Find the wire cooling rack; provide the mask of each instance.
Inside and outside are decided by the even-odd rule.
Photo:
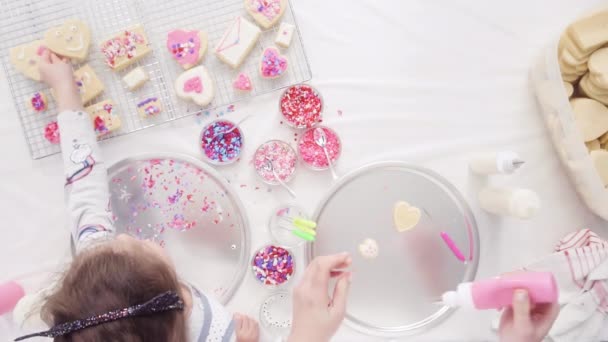
[[[295,33],[290,48],[280,50],[290,61],[288,70],[281,78],[269,80],[260,77],[258,71],[259,60],[264,48],[274,45],[274,40],[279,24],[263,32],[255,47],[242,65],[235,70],[220,61],[213,53],[213,49],[234,18],[239,15],[255,22],[246,12],[242,0],[62,0],[0,0],[0,57],[10,88],[32,158],[37,159],[60,152],[59,146],[50,144],[44,137],[44,129],[46,125],[56,120],[56,107],[49,90],[44,84],[28,79],[14,68],[9,61],[9,48],[41,38],[47,29],[61,24],[68,18],[79,18],[88,24],[93,35],[88,59],[80,65],[88,64],[93,68],[105,87],[105,91],[88,104],[92,104],[109,98],[115,103],[115,110],[122,120],[122,128],[103,139],[122,135],[202,112],[211,108],[222,106],[309,80],[312,76],[298,28]],[[208,33],[209,47],[202,64],[207,67],[215,81],[216,93],[212,103],[205,108],[177,98],[172,83],[183,70],[171,57],[166,48],[166,34],[173,29],[199,29]],[[101,42],[124,29],[137,24],[143,25],[153,50],[151,54],[120,72],[111,71],[104,63],[104,59],[98,47]],[[143,67],[150,74],[150,80],[141,88],[133,92],[126,89],[120,78],[137,66]],[[162,113],[155,117],[142,119],[136,112],[136,103],[149,97],[160,98],[164,108]],[[44,91],[49,99],[49,109],[42,113],[34,113],[27,104],[27,99],[36,91]],[[232,88],[232,82],[240,72],[246,72],[252,78],[253,90],[248,94],[240,93]],[[282,20],[297,26],[290,2]]]

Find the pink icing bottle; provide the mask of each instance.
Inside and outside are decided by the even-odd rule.
[[[457,307],[474,308],[479,310],[490,309],[498,309],[512,305],[514,291],[520,289],[524,289],[528,291],[531,302],[536,303],[552,303],[557,302],[559,293],[555,279],[552,273],[548,272],[523,272],[472,282],[460,283],[456,291],[450,291],[443,294],[442,301],[445,305],[452,307]]]

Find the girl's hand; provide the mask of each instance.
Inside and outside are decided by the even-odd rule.
[[[234,319],[235,333],[237,342],[259,342],[259,324],[255,320],[250,317],[246,315],[239,314],[235,314],[233,318]]]
[[[327,342],[336,332],[344,318],[346,310],[346,304],[351,281],[351,273],[339,271],[350,266],[353,260],[347,253],[335,255],[316,257],[307,268],[301,282],[294,290],[293,326],[288,342]],[[333,277],[337,278],[332,298],[328,294],[329,281]]]
[[[559,303],[553,303],[531,305],[527,290],[518,290],[514,292],[512,307],[507,308],[503,313],[500,321],[499,334],[501,342],[540,342],[546,337],[559,312]]]
[[[71,110],[77,110],[82,108],[81,100],[73,78],[73,71],[68,59],[58,56],[46,48],[43,52],[39,66],[41,76],[41,80],[54,89],[55,99],[58,105],[58,111]]]

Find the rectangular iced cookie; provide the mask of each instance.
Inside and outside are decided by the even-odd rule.
[[[148,45],[148,40],[142,25],[138,25],[128,28],[103,42],[100,47],[105,59],[105,63],[111,68],[116,71],[119,71],[141,59],[153,50]]]
[[[101,137],[111,133],[121,127],[121,121],[119,116],[114,111],[115,107],[112,100],[106,100],[99,102],[85,108],[85,110],[90,116],[94,126],[95,131],[98,137]]]
[[[283,22],[282,22],[277,32],[275,39],[275,44],[285,48],[289,47],[295,30],[295,26],[291,24]]]
[[[162,106],[160,100],[156,97],[151,97],[142,101],[137,104],[137,111],[141,118],[147,118],[155,116],[159,114],[162,110]]]
[[[218,58],[233,68],[237,69],[255,45],[261,33],[259,27],[240,16],[238,16],[233,21],[214,50]]]

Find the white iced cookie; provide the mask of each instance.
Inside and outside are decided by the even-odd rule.
[[[152,51],[148,44],[149,44],[144,30],[142,26],[139,24],[124,30],[110,38],[102,42],[100,48],[106,64],[115,71],[119,71],[141,59]]]
[[[608,185],[608,151],[602,150],[592,151],[590,155],[594,165],[605,187]]]
[[[216,56],[225,63],[236,69],[243,62],[245,58],[250,52],[255,45],[262,31],[255,25],[240,16],[234,19],[220,40],[219,44],[214,49]]]
[[[601,148],[601,145],[599,140],[594,140],[589,142],[585,142],[585,144],[589,152],[602,149]]]
[[[46,31],[44,35],[44,43],[47,48],[59,55],[64,56],[82,61],[87,58],[90,43],[91,41],[91,33],[87,24],[81,20],[75,19],[66,20],[61,26],[54,27]]]
[[[98,137],[104,136],[115,131],[121,127],[121,121],[119,116],[115,112],[115,106],[111,100],[105,100],[84,108],[85,110],[90,116],[94,126],[94,129]]]
[[[280,19],[282,17],[287,6],[288,0],[245,0],[244,3],[245,7],[248,12],[256,21],[259,25],[266,29],[267,29],[275,25]]]
[[[139,88],[146,82],[149,80],[149,76],[147,72],[141,67],[137,67],[132,70],[123,77],[122,79],[126,86],[131,92]]]
[[[42,54],[45,49],[44,44],[42,40],[35,40],[35,41],[14,47],[9,50],[9,58],[10,62],[15,68],[17,70],[22,73],[27,77],[40,82],[40,75],[38,65]]]
[[[421,213],[420,209],[412,206],[408,203],[403,201],[399,201],[394,205],[393,214],[393,218],[395,229],[400,232],[403,232],[413,228],[418,224],[421,218]]]
[[[200,65],[184,72],[175,80],[175,86],[176,94],[181,98],[192,101],[200,106],[204,106],[210,103],[214,96],[214,84],[207,70],[204,66]]]
[[[290,44],[295,30],[295,26],[291,24],[284,22],[282,22],[276,34],[275,40],[275,44],[282,47],[287,48]]]
[[[179,29],[168,32],[166,45],[168,50],[172,56],[184,69],[188,69],[198,64],[202,59],[207,49],[208,42],[206,33],[202,31],[188,31]]]
[[[567,82],[563,82],[565,91],[566,91],[567,97],[569,98],[573,95],[574,89],[573,85],[571,83]]]
[[[157,116],[162,110],[162,106],[160,100],[156,97],[151,97],[141,101],[137,105],[137,110],[140,117],[145,119],[150,117]]]
[[[379,254],[379,247],[376,241],[372,239],[368,238],[363,241],[363,242],[359,244],[358,249],[361,256],[368,259],[372,259],[376,258]]]
[[[607,108],[599,102],[591,99],[583,98],[577,98],[570,101],[574,114],[575,121],[582,135],[585,142],[592,141],[598,138],[608,131],[608,108]]]

